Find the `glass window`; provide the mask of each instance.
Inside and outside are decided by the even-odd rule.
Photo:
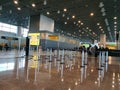
[[[8,24],[3,23],[3,27],[11,28],[10,27],[10,25]]]
[[[17,26],[12,25],[0,22],[0,30],[3,31],[7,32],[16,33],[17,35]]]
[[[23,28],[22,32],[23,36],[23,37],[27,37],[28,33],[29,30],[27,28]]]

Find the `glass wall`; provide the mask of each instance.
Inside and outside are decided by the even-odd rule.
[[[13,33],[17,34],[17,26],[12,25],[0,22],[0,31],[10,32]]]
[[[0,22],[0,31],[10,32],[16,34],[17,34],[17,28],[18,26],[13,25]],[[27,37],[28,33],[29,30],[27,28],[23,28],[22,26],[22,32],[21,30],[23,37]]]
[[[22,28],[22,32],[21,30],[22,34],[22,36],[25,37],[29,36],[28,35],[28,31],[30,30],[26,28]]]

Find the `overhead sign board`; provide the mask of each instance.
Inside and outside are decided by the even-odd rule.
[[[59,40],[59,36],[57,35],[48,35],[48,39],[51,40]]]
[[[29,33],[28,35],[30,38],[30,45],[39,45],[40,43],[40,33]]]

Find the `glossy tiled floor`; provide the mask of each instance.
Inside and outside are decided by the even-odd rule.
[[[18,51],[12,51],[2,52],[1,50],[0,55],[0,90],[120,90],[120,57],[109,57],[109,61],[105,63],[104,71],[104,75],[102,77],[101,72],[104,70],[98,70],[98,63],[99,59],[98,57],[96,58],[92,56],[88,56],[88,65],[86,65],[83,67],[81,67],[81,55],[77,56],[76,55],[73,59],[65,58],[65,63],[61,65],[61,61],[57,60],[54,58],[52,58],[52,62],[51,62],[43,56],[42,59],[37,60],[36,54],[34,54],[34,57],[19,57],[17,53],[16,52]],[[22,51],[21,56],[23,53]]]

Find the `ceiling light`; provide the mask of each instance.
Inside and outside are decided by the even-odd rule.
[[[58,10],[57,12],[59,15],[60,11],[60,10]]]
[[[43,5],[47,5],[47,0],[44,0]]]
[[[83,23],[80,24],[83,25]]]
[[[118,26],[113,26],[116,28]]]
[[[103,7],[104,6],[103,2],[100,2],[99,7]]]
[[[14,3],[17,4],[18,4],[18,0],[14,0]]]
[[[47,12],[47,16],[48,15],[51,13]]]
[[[108,28],[107,26],[108,31],[111,31],[109,26]]]
[[[65,17],[65,14],[63,14],[62,17]]]
[[[64,12],[68,11],[66,10],[68,9],[64,8]]]
[[[2,10],[2,5],[0,5],[0,10]]]
[[[97,23],[98,27],[100,24],[101,23]]]
[[[75,15],[73,15],[72,17],[74,20],[75,16]]]
[[[64,24],[67,24],[67,22],[64,22]]]
[[[89,29],[87,26],[86,29]]]
[[[79,23],[81,23],[80,19],[78,22]]]
[[[99,30],[100,29],[103,27],[99,26]]]
[[[76,24],[76,22],[73,23]]]
[[[103,29],[100,30],[103,31]]]
[[[69,17],[67,17],[67,20],[69,20]]]
[[[12,11],[12,10],[10,10],[9,12],[11,15]]]
[[[107,14],[104,12],[103,11],[102,16],[105,16]]]
[[[84,34],[84,32],[81,33]]]
[[[101,12],[105,12],[105,8],[103,8],[102,7]]]
[[[117,24],[117,22],[114,22],[114,24]]]
[[[90,28],[89,31],[92,31]]]
[[[117,19],[117,17],[114,17],[114,19]]]
[[[21,10],[21,8],[19,7],[16,9]]]
[[[105,22],[108,27],[109,25],[108,20],[109,19],[105,18]]]
[[[94,16],[94,13],[90,13],[90,16]]]
[[[32,7],[35,7],[36,6],[35,3],[32,3]]]

